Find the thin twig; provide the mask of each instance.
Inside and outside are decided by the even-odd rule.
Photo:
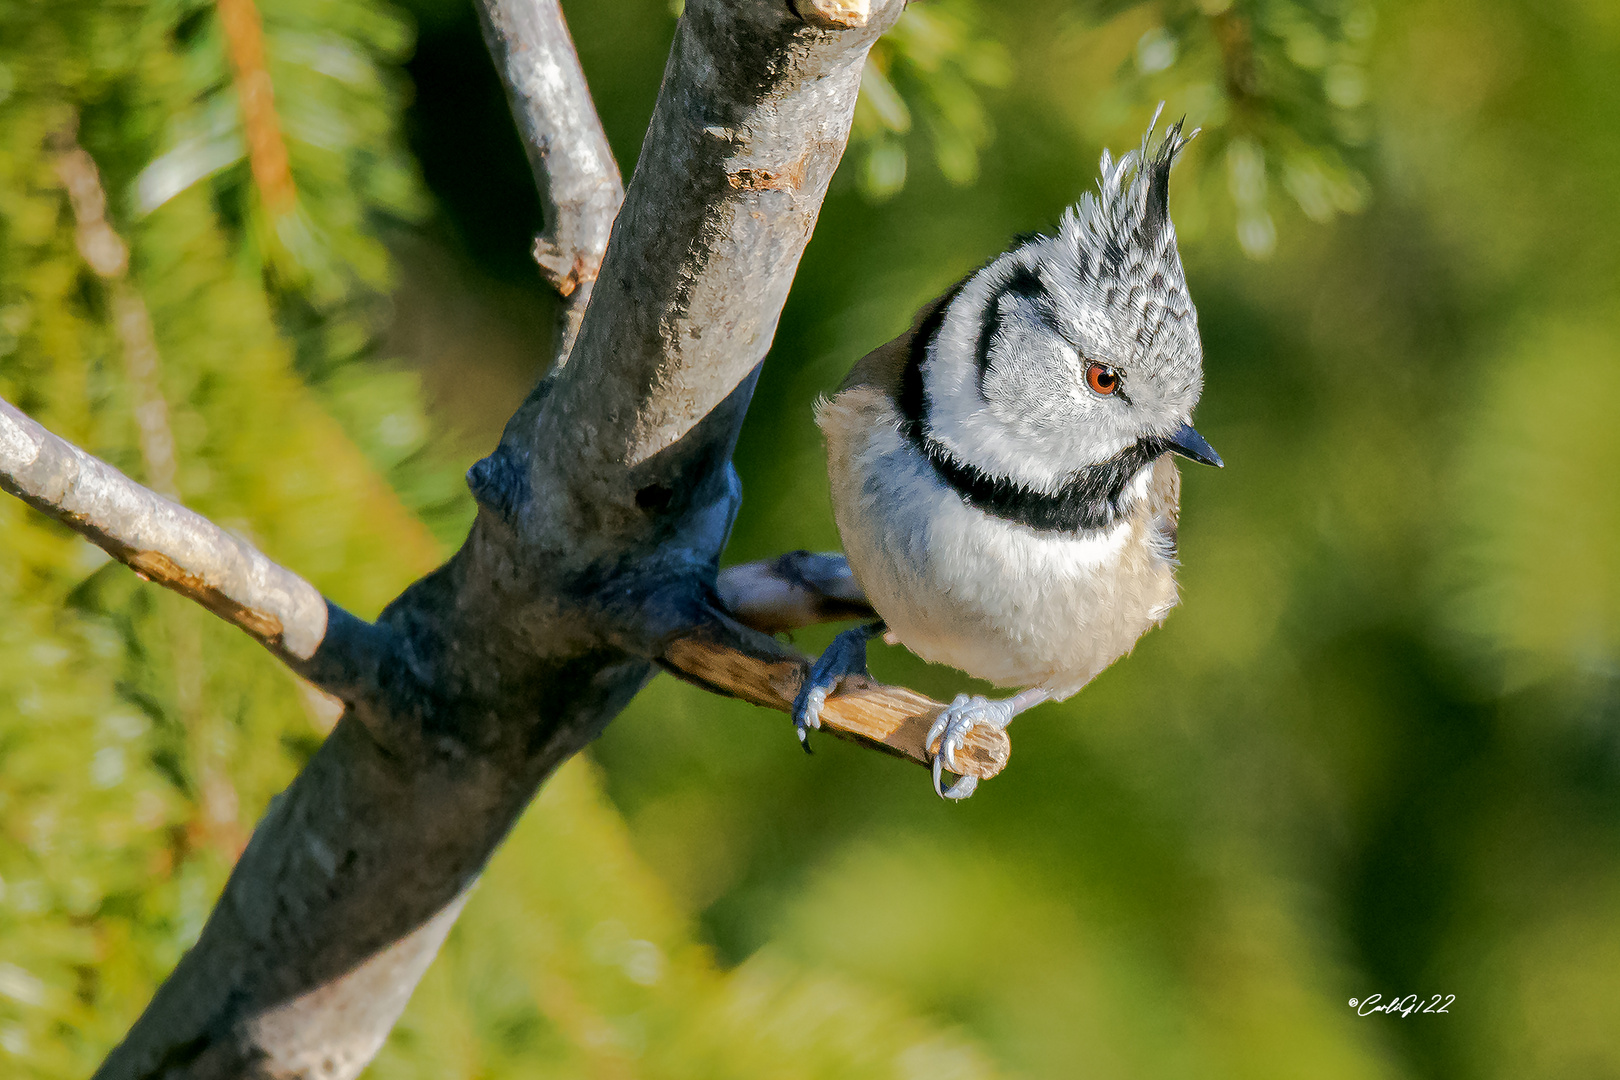
[[[825,701],[820,720],[823,731],[928,766],[934,758],[924,739],[945,705],[903,687],[885,685],[861,676],[847,678],[837,692]],[[692,634],[677,639],[668,646],[663,658],[667,666],[684,678],[713,691],[725,693],[761,706],[789,714],[807,667],[807,658],[766,661],[746,654],[727,643]],[[956,756],[961,775],[988,778],[1002,771],[1010,755],[1010,740],[1004,730],[976,724]]]
[[[115,330],[121,343],[148,487],[177,500],[176,456],[167,403],[162,391],[159,353],[145,301],[129,280],[129,249],[106,217],[107,199],[95,161],[76,139],[77,117],[49,139],[57,174],[67,192],[76,222],[76,245],[91,270],[106,283]]]
[[[58,177],[67,193],[76,221],[76,245],[90,268],[105,284],[114,328],[120,341],[147,486],[163,496],[179,501],[175,445],[162,386],[161,359],[146,302],[130,278],[129,248],[107,217],[107,196],[96,162],[77,139],[76,115],[48,140]],[[248,839],[238,821],[239,795],[219,751],[197,737],[203,713],[203,682],[201,630],[192,619],[170,620],[167,630],[175,658],[175,704],[187,729],[192,733],[200,801],[188,829],[233,862]]]
[[[233,72],[252,176],[264,207],[271,215],[285,215],[295,208],[297,196],[281,122],[275,107],[273,85],[268,69],[261,12],[253,0],[217,0],[217,10]]]

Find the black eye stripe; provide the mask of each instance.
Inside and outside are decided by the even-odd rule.
[[[976,348],[976,359],[981,393],[985,375],[989,367],[991,346],[1001,326],[1001,303],[1003,298],[1011,296],[1027,299],[1035,304],[1051,330],[1061,336],[1061,331],[1051,310],[1050,295],[1036,272],[1026,265],[1018,264],[1013,269],[1007,281],[988,296],[984,306],[984,313]]]

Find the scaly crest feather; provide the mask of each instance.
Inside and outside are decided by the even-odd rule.
[[[1064,211],[1058,235],[1071,245],[1081,266],[1095,266],[1099,261],[1122,262],[1133,248],[1141,252],[1156,252],[1164,240],[1173,236],[1168,211],[1168,185],[1171,168],[1184,147],[1199,133],[1197,128],[1183,136],[1184,118],[1174,123],[1156,146],[1152,137],[1164,107],[1161,101],[1139,146],[1116,159],[1105,149],[1101,155],[1096,193],[1086,192],[1077,205]]]

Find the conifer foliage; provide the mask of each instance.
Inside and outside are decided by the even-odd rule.
[[[412,509],[432,514],[457,488],[421,454],[427,429],[410,379],[360,361],[374,331],[375,298],[389,281],[379,222],[416,216],[424,202],[396,133],[402,88],[394,65],[411,46],[408,25],[381,4],[235,6],[257,48],[231,45],[226,4],[67,3],[0,8],[0,393],[63,435],[290,560],[359,610],[374,610],[440,551]],[[144,585],[61,528],[7,499],[0,518],[0,946],[0,1051],[10,1075],[86,1076],[196,935],[253,822],[318,740],[330,715],[247,642],[187,603]]]

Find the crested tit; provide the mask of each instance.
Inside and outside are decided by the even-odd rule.
[[[969,776],[944,789],[941,778],[973,723],[1005,724],[1035,703],[1071,696],[1165,618],[1178,599],[1175,580],[1179,475],[1170,453],[1219,467],[1222,460],[1189,423],[1203,384],[1196,311],[1188,295],[1166,200],[1171,166],[1189,139],[1179,122],[1154,146],[1151,125],[1141,147],[1115,161],[1104,152],[1098,189],[1064,214],[1056,235],[1026,238],[923,308],[911,330],[859,360],[835,396],[818,404],[817,421],[827,440],[833,509],[850,567],[882,621],[844,632],[816,662],[794,705],[801,740],[842,677],[865,672],[865,641],[884,631],[921,657],[1021,691],[1003,700],[961,694],[933,725],[935,790],[947,798],[965,798],[977,783]]]

